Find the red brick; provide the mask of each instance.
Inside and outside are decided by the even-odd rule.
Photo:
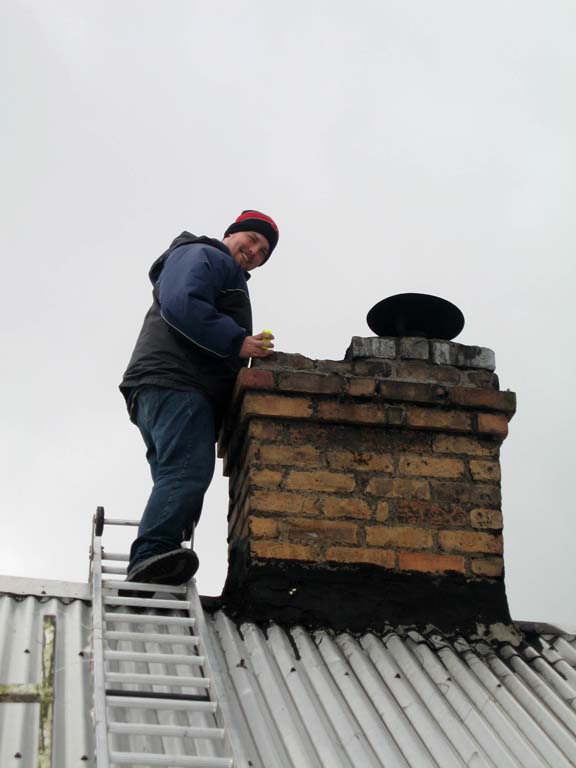
[[[486,558],[482,559],[473,559],[471,563],[471,569],[474,574],[480,576],[484,576],[492,578],[500,578],[504,572],[504,562],[502,558]]]
[[[309,561],[314,562],[318,561],[320,554],[319,548],[314,546],[305,546],[301,544],[294,544],[286,542],[275,542],[264,540],[253,541],[253,539],[250,543],[251,554],[258,558],[267,559],[276,559],[292,561]]]
[[[464,557],[451,555],[441,555],[433,553],[407,552],[399,553],[398,568],[402,570],[414,571],[432,573],[443,573],[452,572],[465,573],[465,561]]]
[[[400,457],[399,468],[399,475],[404,476],[419,476],[453,478],[458,478],[464,476],[464,464],[460,459],[438,458],[420,455],[406,454]]]
[[[293,518],[282,518],[281,527],[283,534],[291,539],[298,539],[308,541],[312,540],[317,543],[333,543],[356,544],[358,539],[358,527],[356,523],[317,519]]]
[[[286,489],[290,490],[329,491],[344,492],[354,490],[355,486],[355,480],[353,476],[349,474],[336,473],[324,471],[309,472],[291,471],[286,482]]]
[[[394,470],[393,458],[388,454],[375,454],[362,451],[341,450],[339,451],[329,451],[327,455],[328,464],[335,469],[345,469],[369,471],[390,473]]]
[[[270,389],[274,388],[274,376],[272,371],[253,368],[242,368],[238,374],[236,381],[236,390],[245,389]]]
[[[326,560],[330,562],[347,563],[359,563],[370,564],[388,568],[394,568],[396,555],[395,552],[382,549],[349,548],[345,547],[329,547],[326,552]]]
[[[444,502],[456,504],[473,504],[482,507],[499,507],[501,503],[501,492],[498,485],[492,485],[475,483],[457,482],[448,482],[437,480],[431,480],[432,500],[439,502]]]
[[[254,358],[251,365],[259,369],[270,369],[274,370],[279,369],[301,370],[314,369],[316,361],[298,353],[288,353],[275,351],[273,355],[265,358]]]
[[[262,445],[252,444],[248,453],[248,463],[273,464],[316,467],[320,464],[320,452],[316,448],[304,445],[295,447],[275,444],[270,444]]]
[[[386,423],[386,411],[384,405],[376,403],[365,403],[343,402],[335,400],[322,401],[318,405],[318,417],[323,420],[339,422],[349,422],[361,424],[378,424],[382,425]]]
[[[251,416],[271,416],[291,418],[305,418],[311,415],[312,411],[312,404],[309,398],[262,394],[248,392],[245,396],[243,400],[241,412],[241,419]]]
[[[498,530],[502,529],[503,523],[502,513],[501,510],[477,508],[471,511],[470,514],[471,523],[474,528],[489,529],[493,529]]]
[[[433,443],[434,452],[484,456],[492,455],[496,456],[499,450],[499,446],[490,440],[483,439],[479,437],[473,437],[450,435],[435,435]]]
[[[271,492],[269,491],[253,491],[247,501],[248,505],[251,510],[272,513],[298,514],[314,516],[319,516],[322,510],[321,501],[318,496],[310,496],[297,493]]]
[[[472,429],[471,415],[465,412],[450,410],[420,408],[415,406],[409,406],[407,409],[407,425],[421,429],[440,430],[444,430],[460,432],[470,432]]]
[[[469,515],[462,506],[447,504],[437,504],[425,501],[411,501],[399,500],[396,504],[396,518],[399,523],[435,527],[435,528],[448,526],[461,527],[469,526]]]
[[[256,538],[260,537],[265,538],[277,538],[279,532],[279,528],[277,520],[251,516],[248,519],[248,523],[251,535]]]
[[[371,516],[371,509],[365,501],[355,498],[340,498],[332,496],[322,498],[322,509],[326,517],[331,518],[342,518],[369,519]]]
[[[494,554],[502,554],[502,537],[499,535],[494,535],[486,533],[459,531],[441,531],[439,534],[439,542],[442,549],[448,551],[453,550],[461,552],[484,552]]]
[[[321,374],[309,372],[305,372],[293,373],[280,373],[278,387],[281,390],[295,392],[302,392],[322,394],[338,394],[342,392],[344,387],[344,381],[342,377],[336,374]]]
[[[455,387],[450,389],[450,399],[452,403],[465,407],[476,408],[484,408],[490,410],[502,411],[511,414],[515,413],[516,407],[516,395],[512,392],[503,392],[492,389],[479,389],[467,387]]]
[[[494,462],[478,460],[470,460],[470,468],[473,479],[479,481],[499,482],[501,478],[500,467],[499,462]]]
[[[508,433],[508,421],[505,415],[495,414],[480,413],[478,416],[478,433],[489,434],[504,439]]]
[[[274,489],[279,487],[283,477],[283,473],[279,471],[275,471],[266,469],[260,470],[251,470],[249,476],[250,484],[258,487]]]
[[[374,395],[376,392],[376,387],[377,383],[375,379],[364,377],[347,378],[348,394],[355,397],[370,396]]]
[[[415,479],[381,478],[371,478],[367,487],[367,492],[370,494],[387,498],[406,498],[429,499],[430,495],[429,483],[425,480]]]
[[[383,546],[394,546],[419,549],[426,549],[431,547],[433,543],[432,533],[421,528],[403,527],[371,526],[366,527],[366,540],[368,545]]]

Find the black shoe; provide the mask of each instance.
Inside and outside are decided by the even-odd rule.
[[[179,585],[189,581],[199,568],[199,559],[193,550],[185,548],[180,548],[169,552],[147,558],[135,566],[128,572],[126,581],[157,584],[162,585]]]

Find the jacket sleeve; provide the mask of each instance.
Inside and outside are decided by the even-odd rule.
[[[230,317],[218,311],[216,303],[219,292],[230,284],[230,277],[234,264],[227,255],[210,246],[194,244],[177,247],[168,257],[156,286],[156,290],[160,305],[161,316],[170,327],[206,353],[222,358],[237,357],[247,332]]]

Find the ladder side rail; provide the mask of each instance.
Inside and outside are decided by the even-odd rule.
[[[104,552],[102,545],[102,536],[105,525],[137,526],[139,521],[105,519],[103,507],[98,507],[93,525],[90,567],[93,607],[93,657],[95,749],[98,768],[111,768],[115,765],[140,765],[145,761],[147,765],[194,766],[201,768],[244,768],[249,765],[238,733],[234,730],[231,706],[233,695],[229,696],[216,653],[204,619],[203,611],[194,581],[188,585],[186,599],[164,600],[146,596],[146,592],[154,592],[148,585],[138,585],[141,596],[127,598],[110,595],[109,589],[120,589],[124,584],[109,578],[103,579],[103,574],[122,575],[125,568],[108,565],[110,561],[125,564],[127,555]],[[186,618],[175,616],[166,617],[138,614],[138,623],[166,623],[194,629],[194,636],[188,635],[188,643],[196,648],[194,667],[201,659],[203,663],[199,670],[203,677],[106,673],[106,657],[130,660],[131,655],[140,658],[140,654],[105,651],[105,640],[154,634],[107,630],[108,621],[115,623],[124,619],[136,624],[134,614],[122,613],[122,607],[161,608],[185,612]],[[221,728],[189,728],[183,732],[190,738],[219,739],[230,757],[169,755],[148,753],[120,752],[112,749],[109,736],[112,732],[142,733],[142,724],[108,722],[107,709],[109,702],[113,706],[135,706],[140,709],[177,709],[210,713]],[[206,694],[161,693],[107,689],[108,682],[142,682],[160,684],[176,687],[206,688]],[[168,663],[167,658],[191,666],[180,654],[157,654],[146,654],[148,663]],[[160,725],[150,729],[150,735],[157,734],[161,739],[160,730],[168,727]],[[165,736],[182,732],[169,726]],[[114,606],[118,611],[111,612],[106,606]],[[173,591],[186,591],[185,587]],[[144,723],[144,733],[149,729]]]
[[[91,569],[92,583],[93,649],[94,706],[96,759],[98,768],[110,768],[106,703],[106,686],[103,647],[104,627],[102,589],[102,551],[101,536],[93,534],[92,547],[92,565]]]
[[[224,670],[220,667],[219,659],[206,623],[195,579],[188,586],[188,599],[191,606],[190,611],[196,618],[196,633],[200,640],[199,645],[199,651],[207,660],[208,677],[212,680],[214,694],[218,703],[218,710],[217,717],[225,731],[225,741],[228,745],[234,760],[234,765],[238,768],[245,768],[251,764],[248,759],[238,732],[234,726],[233,700],[234,692],[227,690],[231,687],[227,682],[228,678]]]

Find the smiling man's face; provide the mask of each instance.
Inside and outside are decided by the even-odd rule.
[[[268,256],[270,249],[267,239],[260,233],[248,231],[239,231],[225,237],[223,241],[230,251],[234,259],[244,271],[250,271],[262,265]]]

